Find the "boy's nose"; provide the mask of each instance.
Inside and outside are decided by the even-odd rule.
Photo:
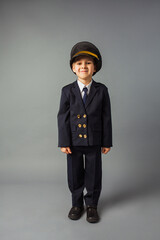
[[[86,67],[86,63],[83,63],[82,66],[82,68],[85,68]]]

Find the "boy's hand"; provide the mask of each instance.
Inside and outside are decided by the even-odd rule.
[[[102,152],[103,154],[107,154],[110,150],[111,148],[102,147]]]
[[[70,154],[72,153],[70,147],[61,147],[61,150],[63,153]]]

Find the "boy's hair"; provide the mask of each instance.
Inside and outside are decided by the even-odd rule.
[[[83,42],[78,42],[78,43],[74,45],[71,51],[70,58],[70,66],[72,70],[72,66],[73,62],[75,62],[78,56],[88,56],[92,58],[93,59],[96,70],[97,71],[93,73],[93,75],[101,69],[102,65],[102,58],[100,53],[98,49],[95,45],[91,43],[86,41],[81,41]]]

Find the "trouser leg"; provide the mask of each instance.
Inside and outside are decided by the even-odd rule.
[[[102,166],[101,151],[101,147],[99,146],[89,147],[85,152],[85,185],[87,192],[87,193],[84,197],[86,205],[95,206],[97,206],[99,198],[101,192],[102,178]]]
[[[83,204],[83,199],[84,181],[84,168],[83,153],[77,149],[76,149],[73,147],[71,148],[72,154],[67,154],[67,167],[68,181],[68,185],[70,190],[72,194],[72,206],[77,206],[81,207]]]

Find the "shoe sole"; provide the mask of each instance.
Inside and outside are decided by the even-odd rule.
[[[95,223],[99,222],[99,219],[95,220],[97,219],[92,219],[86,218],[86,220],[90,223]]]
[[[72,220],[79,220],[81,217],[84,211],[84,209],[78,217],[76,217],[68,215],[68,218]]]
[[[82,217],[81,216],[77,217],[79,218],[75,217],[68,216],[69,219],[74,220],[78,220]]]

